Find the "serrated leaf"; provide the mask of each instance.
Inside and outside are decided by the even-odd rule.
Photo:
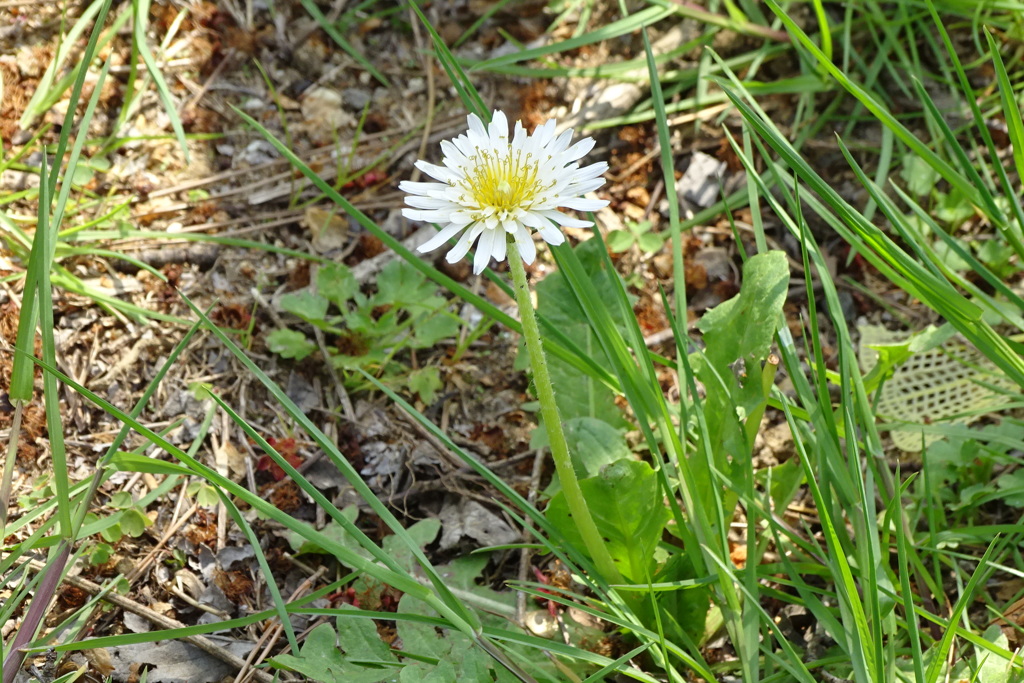
[[[377,294],[374,298],[375,305],[399,305],[407,307],[418,306],[429,308],[436,308],[439,302],[443,302],[442,298],[436,296],[437,285],[430,281],[413,266],[402,260],[393,260],[382,269],[377,278]]]
[[[446,660],[441,660],[435,666],[421,662],[404,667],[401,672],[399,678],[399,683],[457,683],[459,678],[452,663]]]
[[[937,172],[923,159],[916,154],[908,153],[902,158],[902,167],[900,173],[901,178],[905,181],[908,191],[917,196],[923,196],[928,194],[934,189],[939,176]]]
[[[372,620],[357,616],[348,617],[343,613],[347,611],[358,612],[358,609],[347,605],[341,605],[342,612],[336,618],[338,641],[347,658],[352,660],[388,662],[397,663],[397,659],[389,646],[382,641],[375,625]]]
[[[967,200],[960,191],[953,189],[934,207],[934,215],[937,221],[948,226],[953,230],[957,229],[967,220],[974,216],[976,210],[973,204]]]
[[[308,322],[322,322],[326,319],[329,302],[326,298],[307,289],[303,289],[283,295],[280,300],[280,305],[283,310],[299,317]]]
[[[448,657],[452,650],[460,651],[474,646],[464,634],[446,629],[437,629],[432,625],[404,620],[396,620],[396,630],[406,652],[423,655],[442,660]],[[407,594],[399,600],[397,613],[436,617],[435,612],[423,602]]]
[[[1024,470],[1019,469],[1008,474],[1004,474],[996,480],[996,485],[1000,492],[1005,503],[1013,507],[1024,507]]]
[[[269,659],[274,666],[299,673],[311,680],[321,683],[376,683],[393,678],[395,673],[393,669],[373,669],[349,662],[338,647],[338,638],[330,624],[326,623],[316,627],[307,635],[298,655],[278,655]]]
[[[409,373],[406,383],[409,390],[416,393],[424,404],[432,404],[435,399],[437,391],[442,388],[443,384],[440,378],[439,368],[434,367],[428,367],[415,370]]]
[[[625,459],[606,466],[597,477],[581,480],[580,486],[599,532],[605,540],[608,550],[619,569],[628,580],[639,583],[649,581],[654,573],[654,552],[670,514],[662,499],[656,474],[647,462]],[[578,547],[584,547],[563,495],[560,491],[551,501],[545,514],[552,524],[562,532],[569,541]]]
[[[320,295],[328,300],[344,312],[348,301],[353,298],[359,290],[359,285],[352,274],[349,268],[342,264],[332,263],[321,266],[317,274],[317,288]]]
[[[287,329],[277,329],[267,335],[266,340],[267,347],[273,352],[283,357],[298,360],[302,360],[317,350],[317,346],[298,331]]]
[[[454,337],[458,334],[461,324],[457,317],[440,314],[427,316],[415,323],[413,327],[413,334],[410,344],[411,348],[430,348],[436,345],[440,340]]]
[[[396,536],[391,535],[384,537],[381,545],[386,553],[412,573],[416,573],[419,569],[414,558],[412,549]],[[441,524],[437,518],[426,518],[408,527],[406,531],[409,538],[421,549],[435,540],[440,530]]]
[[[975,647],[976,672],[973,679],[981,683],[1015,683],[1020,681],[1022,677],[1017,664],[1004,658],[981,647]],[[1002,650],[1010,650],[1009,642],[1000,624],[991,624],[982,635],[982,638]]]
[[[332,519],[321,531],[324,536],[351,550],[357,554],[371,560],[373,555],[348,533],[342,525]],[[316,543],[311,542],[295,531],[287,530],[285,536],[294,551],[298,554],[312,553],[317,554],[330,554]],[[358,516],[358,509],[353,506],[348,506],[341,510],[342,516],[350,522],[355,522]]]

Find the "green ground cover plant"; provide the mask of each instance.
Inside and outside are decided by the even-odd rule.
[[[426,404],[433,403],[436,392],[442,385],[437,367],[409,370],[394,359],[402,350],[432,348],[439,340],[456,337],[462,325],[458,316],[448,310],[448,301],[437,294],[437,287],[408,263],[393,261],[382,269],[375,282],[377,291],[371,296],[364,295],[349,269],[340,264],[325,265],[318,270],[316,286],[283,295],[281,302],[282,309],[338,339],[329,361],[344,372],[346,380],[360,386],[362,376],[353,372],[362,369],[374,373],[385,382],[411,390]],[[287,328],[271,332],[267,338],[269,348],[283,357],[300,360],[319,350],[317,343],[298,330]]]
[[[150,88],[167,111],[174,139],[188,144],[148,35],[149,3],[137,1],[115,11],[109,1],[93,3],[66,31],[66,44],[87,40],[77,67],[62,46],[26,110],[25,127],[70,89],[72,102],[55,145],[41,148],[34,220],[2,218],[7,250],[25,269],[9,390],[13,418],[1,489],[0,622],[18,624],[0,647],[4,683],[16,680],[26,656],[118,647],[275,623],[288,650],[271,653],[256,675],[324,681],[857,681],[1024,681],[1016,622],[990,588],[1024,578],[1020,420],[1011,414],[974,429],[949,420],[922,428],[941,436],[915,460],[894,458],[876,414],[878,392],[909,358],[957,336],[1008,381],[995,387],[1009,407],[1020,405],[1024,303],[1018,287],[1024,248],[1024,130],[1020,110],[1020,5],[1005,3],[725,3],[698,7],[655,0],[609,8],[595,1],[552,3],[553,31],[575,20],[570,36],[481,61],[455,55],[422,4],[360,3],[338,15],[302,0],[312,20],[382,87],[389,79],[345,35],[367,16],[422,32],[475,130],[477,158],[455,138],[440,149],[457,164],[416,166],[453,190],[403,186],[422,199],[406,217],[436,225],[442,245],[517,304],[516,316],[413,252],[318,173],[262,120],[237,107],[234,112],[333,205],[397,256],[364,286],[346,266],[317,257],[311,282],[280,296],[280,310],[302,323],[269,331],[265,347],[288,363],[322,353],[350,391],[375,392],[487,486],[488,494],[525,533],[525,541],[448,557],[434,551],[441,525],[437,519],[410,520],[373,490],[344,447],[275,380],[239,336],[190,299],[187,318],[148,311],[90,290],[64,261],[84,252],[116,257],[102,245],[114,236],[159,237],[116,222],[126,202],[89,219],[85,184],[103,169],[106,141],[89,140],[87,132],[111,66],[101,50],[122,27],[132,26],[131,70],[146,72],[122,107]],[[63,574],[80,559],[104,565],[115,545],[150,526],[146,508],[180,488],[199,506],[217,508],[247,542],[266,582],[268,608],[238,618],[137,633],[87,635],[85,615],[104,595],[54,622],[44,619]],[[606,201],[577,197],[598,189],[580,151],[542,126],[526,143],[476,88],[482,73],[534,78],[586,77],[644,84],[643,95],[623,114],[593,122],[591,132],[647,121],[660,146],[654,157],[666,203],[660,228],[636,220],[607,235],[599,225]],[[412,355],[451,340],[459,357],[493,325],[524,340],[516,367],[529,375],[529,406],[540,416],[531,446],[551,451],[555,474],[545,490],[527,495],[412,404],[431,405],[444,385],[439,367],[413,367]],[[207,418],[185,447],[140,417],[169,370],[199,332],[207,334],[349,487],[358,505],[331,500],[245,410],[224,400],[213,382],[191,387]],[[54,333],[54,291],[76,292],[135,322],[185,323],[181,339],[159,363],[136,406],[117,406],[62,366]],[[861,369],[831,245],[838,239],[901,299],[932,311],[935,328],[883,349],[874,370]],[[679,203],[671,116],[726,103],[736,122],[723,128],[724,147],[746,173],[746,187],[696,216]],[[690,323],[684,241],[691,228],[725,209],[738,247],[739,288]],[[203,457],[203,449],[215,416],[246,436],[320,512],[320,522],[293,516]],[[72,481],[64,439],[68,392],[122,424],[86,480]],[[669,348],[652,351],[635,312],[638,284],[616,261],[634,248],[645,255],[668,252],[672,271],[656,288],[672,335]],[[283,529],[294,556],[334,560],[335,573],[304,598],[288,598],[258,531],[266,522]],[[22,415],[37,400],[43,406],[51,471],[30,493],[10,501]],[[497,586],[481,580],[489,561],[510,549],[556,559],[571,578],[562,585],[504,577]],[[598,68],[569,68],[559,60],[571,51],[635,35],[643,52]],[[537,208],[553,186],[596,227],[587,239],[567,240],[560,226],[586,227]],[[781,463],[758,463],[757,442],[770,422],[789,426],[794,454]],[[840,193],[809,143],[831,127],[830,150],[860,194]],[[126,474],[166,477],[145,499],[121,492],[98,502],[103,483]],[[668,53],[656,54],[648,35],[657,25],[693,21],[698,33]],[[555,627],[547,633],[522,623],[515,595],[542,601]],[[540,231],[552,273],[531,283],[523,266],[538,258],[531,232]],[[713,40],[727,30],[762,46],[723,57]],[[555,171],[530,166],[513,152],[562,154],[577,150]],[[220,243],[299,257],[295,251],[234,238]],[[796,103],[787,121],[765,107],[778,94]],[[762,78],[763,71],[782,59],[794,63],[781,79]],[[465,303],[483,315],[471,330],[456,312]],[[799,314],[786,313],[794,289],[808,293]],[[320,621],[303,633],[292,624],[297,614]],[[469,40],[500,3],[452,44]],[[697,64],[666,66],[698,49]],[[992,121],[1005,123],[1005,142],[996,144]],[[341,591],[353,598],[340,607],[325,598]],[[980,88],[970,77],[980,69],[992,79]],[[769,225],[796,247],[787,254]],[[81,94],[88,75],[97,78],[89,98]],[[867,61],[860,40],[879,56]],[[180,24],[161,40],[166,50]]]

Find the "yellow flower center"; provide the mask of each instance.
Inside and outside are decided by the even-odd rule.
[[[477,150],[477,154],[469,159],[476,164],[464,182],[467,190],[481,209],[493,208],[496,213],[511,212],[521,208],[529,208],[542,188],[537,183],[538,169],[530,154],[523,156],[522,151],[500,155],[488,150]]]

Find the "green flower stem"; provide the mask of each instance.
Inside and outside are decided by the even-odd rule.
[[[610,583],[622,583],[622,578],[614,563],[589,511],[572,464],[543,349],[538,325],[530,294],[524,267],[512,236],[508,236],[508,259],[530,363],[533,370],[533,377],[545,426],[549,437],[551,453],[567,504],[588,552],[606,581]]]

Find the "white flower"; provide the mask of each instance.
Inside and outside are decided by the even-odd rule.
[[[506,258],[507,234],[514,236],[517,248],[525,263],[532,264],[537,252],[530,233],[534,229],[551,245],[561,244],[565,239],[558,226],[582,228],[593,226],[592,222],[572,218],[561,212],[560,207],[592,212],[607,205],[608,201],[580,198],[604,184],[601,176],[607,169],[607,163],[601,162],[581,168],[578,161],[594,147],[595,141],[588,137],[571,146],[572,129],[555,136],[556,121],[549,120],[527,136],[521,122],[517,123],[510,143],[507,117],[500,111],[494,111],[491,123],[487,127],[475,113],[468,116],[469,131],[451,140],[442,141],[443,165],[437,166],[421,160],[415,164],[420,171],[440,182],[401,182],[400,189],[408,193],[403,214],[408,219],[437,223],[442,229],[418,249],[422,252],[433,251],[461,232],[461,237],[445,258],[451,264],[463,258],[475,242],[474,273],[482,272],[492,257],[499,262]]]

